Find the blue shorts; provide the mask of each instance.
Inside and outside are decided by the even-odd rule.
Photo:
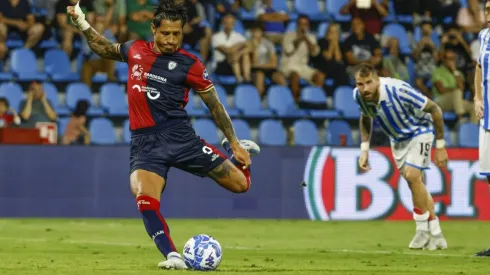
[[[169,169],[174,167],[201,177],[206,177],[209,172],[224,162],[227,158],[218,149],[213,146],[208,144],[192,131],[181,133],[174,131],[164,131],[160,132],[132,136],[130,146],[130,173],[140,169],[156,173],[166,180]]]

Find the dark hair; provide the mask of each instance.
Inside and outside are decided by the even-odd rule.
[[[301,19],[307,19],[308,21],[309,22],[310,22],[310,18],[305,14],[300,14],[299,16],[298,14],[297,21],[298,23],[300,20]]]
[[[361,77],[367,77],[371,75],[377,75],[377,73],[376,69],[372,64],[368,63],[362,63],[356,67],[355,71],[355,75],[359,75]]]
[[[259,29],[264,32],[265,31],[264,24],[263,24],[260,22],[254,22],[251,28],[251,30]]]
[[[87,112],[90,106],[90,103],[86,100],[78,100],[74,111],[72,112],[73,116],[78,117],[86,115]]]
[[[180,20],[183,26],[187,21],[187,1],[181,0],[160,0],[157,6],[155,7],[153,20],[152,22],[155,27],[159,27],[162,20],[176,21]]]
[[[1,102],[5,103],[6,107],[9,108],[9,102],[7,98],[5,97],[0,97],[0,103],[3,103]]]

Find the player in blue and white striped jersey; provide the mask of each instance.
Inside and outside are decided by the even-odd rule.
[[[486,28],[480,31],[478,38],[480,43],[480,52],[475,72],[475,97],[474,95],[475,111],[477,116],[480,120],[479,143],[479,152],[480,174],[486,176],[489,184],[490,184],[490,82],[490,28]],[[487,26],[490,26],[490,0],[485,0],[485,17],[487,22]],[[477,253],[476,256],[490,256],[490,248],[488,249]]]
[[[443,115],[441,109],[431,100],[417,91],[405,82],[391,78],[379,77],[374,67],[368,64],[362,64],[357,68],[355,76],[356,86],[353,92],[354,99],[361,108],[360,129],[362,142],[359,163],[361,169],[366,171],[370,169],[368,162],[368,155],[373,118],[375,119],[390,138],[392,153],[400,172],[408,183],[411,191],[414,208],[413,216],[416,223],[416,234],[408,246],[412,249],[447,249],[447,243],[444,237],[437,217],[434,211],[434,203],[424,184],[424,175],[423,170],[428,168],[430,163],[431,149],[434,139],[434,130],[436,138],[435,164],[441,167],[446,165],[448,157],[445,148]]]

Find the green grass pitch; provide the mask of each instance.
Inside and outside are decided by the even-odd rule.
[[[414,222],[323,222],[276,220],[168,220],[175,244],[181,249],[188,238],[199,233],[209,234],[218,239],[223,247],[223,260],[216,273],[221,274],[370,274],[416,275],[429,274],[490,274],[490,259],[471,257],[473,253],[490,245],[490,223],[468,221],[460,222],[443,222],[442,224],[450,249],[442,251],[415,251],[407,249],[414,232]],[[147,235],[141,221],[125,219],[117,220],[100,219],[82,220],[54,219],[0,219],[0,275],[17,274],[21,275],[35,274],[44,275],[67,274],[99,275],[106,274],[183,274],[191,271],[171,271],[159,270],[156,266],[162,258]]]

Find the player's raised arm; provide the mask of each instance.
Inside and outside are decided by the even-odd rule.
[[[117,43],[112,43],[102,35],[92,28],[89,23],[85,19],[85,15],[80,8],[78,3],[74,6],[67,6],[67,12],[71,19],[78,29],[82,31],[86,39],[89,46],[95,53],[104,58],[119,61],[124,61],[120,51],[121,44]]]

